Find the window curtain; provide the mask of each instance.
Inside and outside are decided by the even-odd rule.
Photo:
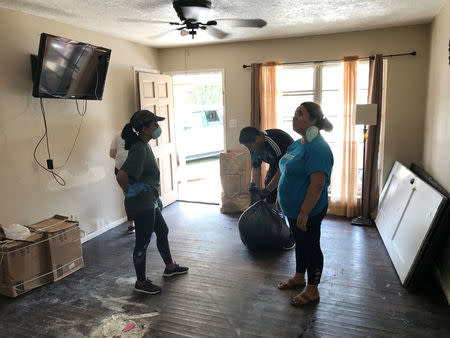
[[[261,130],[276,128],[277,118],[277,98],[278,94],[277,87],[277,68],[279,64],[276,62],[267,62],[263,64],[251,64],[251,126],[255,127]],[[269,167],[263,162],[261,177],[261,187],[263,185],[265,174]]]
[[[274,128],[276,128],[277,118],[277,72],[278,64],[275,62],[268,62],[263,64],[261,68],[260,81],[260,108],[261,112],[260,117],[260,129],[264,130]]]
[[[379,155],[380,133],[381,128],[383,80],[383,54],[377,54],[374,60],[370,59],[369,74],[369,80],[368,103],[377,104],[377,124],[369,126],[368,130],[368,134],[365,163],[364,186],[365,188],[363,192],[364,196],[364,202],[362,208],[362,216],[370,216],[374,219],[376,218],[378,205],[379,193],[379,182],[378,178],[379,170],[379,163],[378,159]]]
[[[344,58],[343,64],[344,70],[344,111],[342,124],[343,128],[342,132],[343,136],[342,153],[335,156],[335,160],[341,158],[341,160],[335,162],[331,186],[331,194],[329,206],[329,213],[331,214],[349,217],[354,217],[357,213],[357,140],[355,134],[355,128],[352,123],[352,106],[356,103],[357,97],[357,72],[358,56],[350,56]]]
[[[260,99],[260,86],[261,68],[262,64],[256,63],[251,65],[251,126],[256,128],[261,129],[261,120]]]

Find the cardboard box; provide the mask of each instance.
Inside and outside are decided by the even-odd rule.
[[[47,242],[53,281],[57,281],[78,270],[84,267],[79,225],[77,221],[70,221],[67,216],[55,215],[53,217],[29,226],[32,231],[42,232],[47,240]]]
[[[0,294],[11,297],[15,297],[28,291],[52,281],[53,280],[48,258],[48,243],[44,234],[34,233],[24,241],[5,241],[0,244]]]

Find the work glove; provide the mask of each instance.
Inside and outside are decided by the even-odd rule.
[[[250,189],[248,189],[250,193],[255,193],[259,191],[260,189],[253,181],[251,184],[250,182],[249,188]]]
[[[248,188],[250,194],[251,204],[253,204],[258,201],[260,200],[259,195],[260,188],[258,188],[256,184],[252,182],[251,184],[250,182],[249,190]]]
[[[270,193],[265,187],[263,190],[262,188],[259,192],[260,199],[262,199],[262,200],[267,198]]]
[[[266,199],[270,192],[266,189],[261,189],[258,187],[257,187],[255,183],[251,183],[249,187],[249,191],[251,195],[251,202],[252,204],[260,200],[262,200]]]

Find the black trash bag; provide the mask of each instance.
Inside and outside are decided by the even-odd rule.
[[[252,251],[260,251],[281,249],[288,240],[290,236],[290,230],[282,214],[262,200],[252,204],[252,205],[243,212],[238,221],[240,237],[243,243]]]

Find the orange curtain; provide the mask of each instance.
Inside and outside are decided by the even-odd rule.
[[[275,62],[267,62],[262,65],[260,75],[260,113],[261,111],[260,120],[260,129],[264,130],[274,128],[276,128],[277,114],[277,72],[278,64]]]
[[[260,85],[259,89],[260,95],[260,129],[263,130],[276,128],[277,120],[277,73],[278,63],[274,62],[265,62],[260,69]],[[269,167],[267,163],[262,163],[261,170],[261,186],[264,186],[264,178]]]
[[[335,159],[342,158],[341,162],[335,163],[333,170],[333,174],[331,188],[331,196],[329,209],[329,213],[342,216],[353,217],[357,215],[357,141],[355,135],[355,128],[352,123],[352,106],[356,103],[357,95],[357,72],[358,56],[344,57],[344,111],[342,125],[343,141],[341,154],[335,154]]]

